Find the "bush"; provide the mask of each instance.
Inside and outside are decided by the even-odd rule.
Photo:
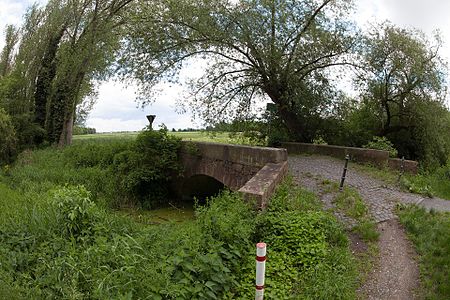
[[[374,136],[372,141],[371,141],[362,147],[365,148],[374,149],[388,151],[390,157],[397,157],[398,153],[393,144],[386,137],[382,137]]]
[[[115,155],[112,168],[118,179],[118,185],[122,193],[135,199],[145,208],[151,208],[163,203],[168,195],[170,181],[173,176],[178,176],[182,169],[178,156],[179,150],[181,146],[181,139],[168,134],[168,130],[164,128],[158,131],[145,130],[139,134],[130,150],[126,150]]]
[[[12,124],[10,116],[6,113],[4,109],[0,108],[0,164],[6,164],[11,162],[14,158],[16,154],[17,148],[17,142],[16,133],[14,128]]]
[[[70,238],[73,238],[77,240],[83,240],[88,239],[92,236],[96,235],[99,230],[103,228],[98,225],[102,223],[100,210],[90,198],[90,192],[86,190],[83,186],[78,187],[67,187],[61,188],[53,192],[53,204],[56,210],[56,219],[65,235]]]

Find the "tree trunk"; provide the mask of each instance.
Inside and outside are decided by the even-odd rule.
[[[278,112],[280,117],[287,127],[292,139],[295,141],[304,142],[308,142],[305,135],[305,129],[303,125],[299,119],[297,115],[293,110],[291,106],[283,99],[282,94],[279,89],[275,88],[269,88],[265,90],[267,94],[276,105]]]
[[[45,129],[45,125],[47,113],[47,106],[51,89],[52,83],[56,75],[56,56],[59,46],[62,37],[64,32],[64,28],[56,35],[51,38],[48,44],[42,60],[41,67],[37,76],[36,83],[36,87],[34,95],[35,113],[35,122]]]
[[[66,118],[64,122],[63,128],[60,136],[58,146],[61,147],[72,144],[73,129],[74,115],[73,109]]]

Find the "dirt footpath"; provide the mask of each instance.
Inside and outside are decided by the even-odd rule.
[[[396,203],[415,204],[443,211],[450,211],[450,201],[439,199],[430,199],[414,194],[406,193],[375,178],[350,166],[345,183],[357,190],[367,205],[371,215],[376,222],[380,237],[378,243],[380,254],[368,279],[360,289],[358,294],[367,299],[415,299],[414,291],[419,285],[419,271],[415,256],[415,252],[396,216],[394,212]],[[322,192],[324,179],[336,182],[340,181],[344,162],[333,158],[318,156],[289,156],[289,163],[290,169],[296,182],[320,196],[326,209],[332,205],[330,195]],[[344,216],[337,215],[342,220],[352,222]]]

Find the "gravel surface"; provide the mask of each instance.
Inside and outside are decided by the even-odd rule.
[[[414,251],[394,213],[395,203],[417,204],[429,209],[434,209],[440,211],[450,211],[450,201],[435,198],[431,199],[422,196],[401,191],[396,187],[388,185],[380,180],[376,179],[361,171],[353,169],[350,164],[345,184],[356,189],[365,201],[374,220],[378,223],[377,227],[380,234],[378,245],[381,253],[376,260],[375,267],[370,274],[368,279],[358,292],[367,299],[415,299],[414,291],[419,285],[419,272]],[[288,164],[295,180],[299,184],[319,195],[326,209],[334,207],[333,200],[335,194],[329,192],[323,183],[324,179],[337,182],[341,179],[344,161],[322,156],[290,156]],[[355,223],[353,220],[336,211],[336,216],[351,228]]]
[[[348,169],[345,184],[355,188],[364,199],[375,221],[380,222],[395,218],[393,211],[397,202],[408,204],[417,204],[430,209],[434,209],[438,211],[450,211],[450,201],[434,198],[428,198],[420,195],[408,193],[401,191],[396,187],[390,186],[380,180],[374,178],[369,175],[358,170],[352,169],[351,164]],[[291,172],[300,184],[315,192],[319,191],[321,187],[312,187],[317,184],[319,178],[325,178],[336,182],[340,182],[344,165],[344,161],[322,156],[290,156],[288,161]]]

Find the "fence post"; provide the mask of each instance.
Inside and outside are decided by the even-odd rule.
[[[344,182],[346,178],[346,174],[348,166],[348,163],[350,158],[348,154],[347,154],[345,158],[345,163],[342,176],[339,189],[341,191],[343,191]]]
[[[259,243],[255,246],[257,247],[256,256],[256,287],[255,300],[263,300],[264,294],[265,269],[266,253],[266,244],[264,243]]]
[[[404,156],[402,156],[400,169],[400,173],[398,178],[398,182],[400,182],[401,178],[404,174],[404,160],[405,160]]]

